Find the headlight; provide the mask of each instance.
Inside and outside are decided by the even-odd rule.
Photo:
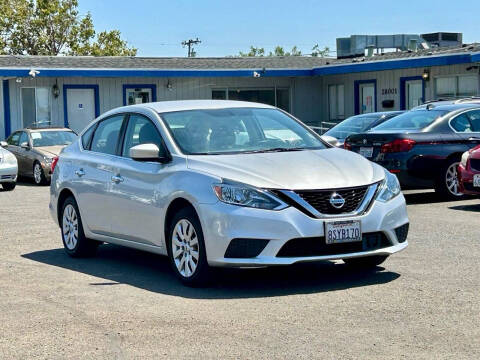
[[[10,153],[8,153],[4,155],[4,161],[6,165],[13,166],[17,166],[17,161],[16,157],[12,154]]]
[[[381,183],[380,188],[379,195],[377,196],[377,200],[384,202],[388,201],[400,194],[401,190],[399,181],[395,175],[385,170],[385,180]]]
[[[50,165],[52,163],[53,159],[48,157],[44,157],[44,162],[48,165]]]
[[[463,167],[466,167],[468,158],[470,154],[470,153],[471,152],[467,151],[463,153],[461,159],[461,163]]]
[[[258,189],[242,184],[237,184],[221,183],[219,184],[214,184],[213,189],[219,200],[225,203],[241,206],[248,207],[271,210],[280,210],[286,208],[287,205],[264,190]]]

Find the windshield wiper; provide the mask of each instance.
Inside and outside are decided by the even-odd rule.
[[[279,148],[264,149],[258,150],[254,150],[242,152],[243,153],[259,153],[276,152],[280,152],[299,151],[306,150],[306,148],[298,147],[291,148],[277,147]]]

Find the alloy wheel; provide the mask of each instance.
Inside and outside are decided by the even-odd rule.
[[[197,234],[194,227],[191,222],[185,219],[182,219],[176,223],[172,236],[171,247],[174,262],[179,273],[186,278],[191,277],[195,272],[199,263],[199,244]]]
[[[40,184],[42,181],[42,169],[40,165],[41,164],[36,163],[34,167],[34,174],[33,172],[35,182],[36,184]]]
[[[78,217],[75,208],[69,203],[65,208],[63,214],[62,228],[64,240],[66,246],[69,250],[73,250],[76,246],[78,241]]]
[[[455,196],[460,196],[464,195],[459,191],[459,184],[457,174],[457,168],[459,164],[459,162],[454,162],[448,167],[446,172],[445,179],[447,188],[450,193]]]

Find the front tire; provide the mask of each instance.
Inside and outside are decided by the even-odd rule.
[[[460,199],[465,195],[459,192],[459,185],[457,172],[457,168],[459,164],[459,159],[450,159],[442,168],[436,182],[435,187],[435,191],[443,198],[449,200],[456,200]]]
[[[45,185],[47,182],[43,169],[38,161],[36,161],[33,166],[33,178],[36,185]]]
[[[16,182],[10,182],[6,183],[3,183],[2,186],[5,191],[12,191],[14,190],[16,186]]]
[[[389,256],[369,256],[365,257],[355,258],[343,259],[343,260],[347,265],[357,269],[367,270],[371,270],[373,269],[384,262],[388,257]]]
[[[83,257],[92,256],[96,253],[99,243],[93,240],[86,238],[83,230],[83,226],[78,206],[74,198],[70,196],[65,201],[62,207],[62,211],[60,219],[60,224],[64,248],[67,254],[72,257]]]
[[[206,284],[210,279],[211,271],[207,261],[203,233],[199,219],[194,210],[190,208],[183,208],[178,211],[171,221],[168,233],[167,244],[168,254],[172,268],[175,274],[180,281],[188,286],[201,286]]]

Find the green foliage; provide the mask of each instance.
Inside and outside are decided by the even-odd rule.
[[[276,46],[273,51],[269,51],[268,56],[302,56],[302,52],[295,46],[289,51],[285,51],[282,46]],[[246,57],[265,56],[265,49],[252,46],[250,46],[250,50],[245,53],[240,51],[238,55],[241,57]],[[312,49],[312,54],[303,54],[305,55],[309,55],[317,57],[328,57],[330,50],[327,46],[322,51],[317,43]]]
[[[42,55],[57,55],[61,54],[76,55],[115,56],[135,56],[137,49],[128,47],[126,41],[122,40],[118,30],[106,31],[96,35],[90,13],[83,17],[78,14],[78,0],[0,0],[0,53],[7,54]]]

